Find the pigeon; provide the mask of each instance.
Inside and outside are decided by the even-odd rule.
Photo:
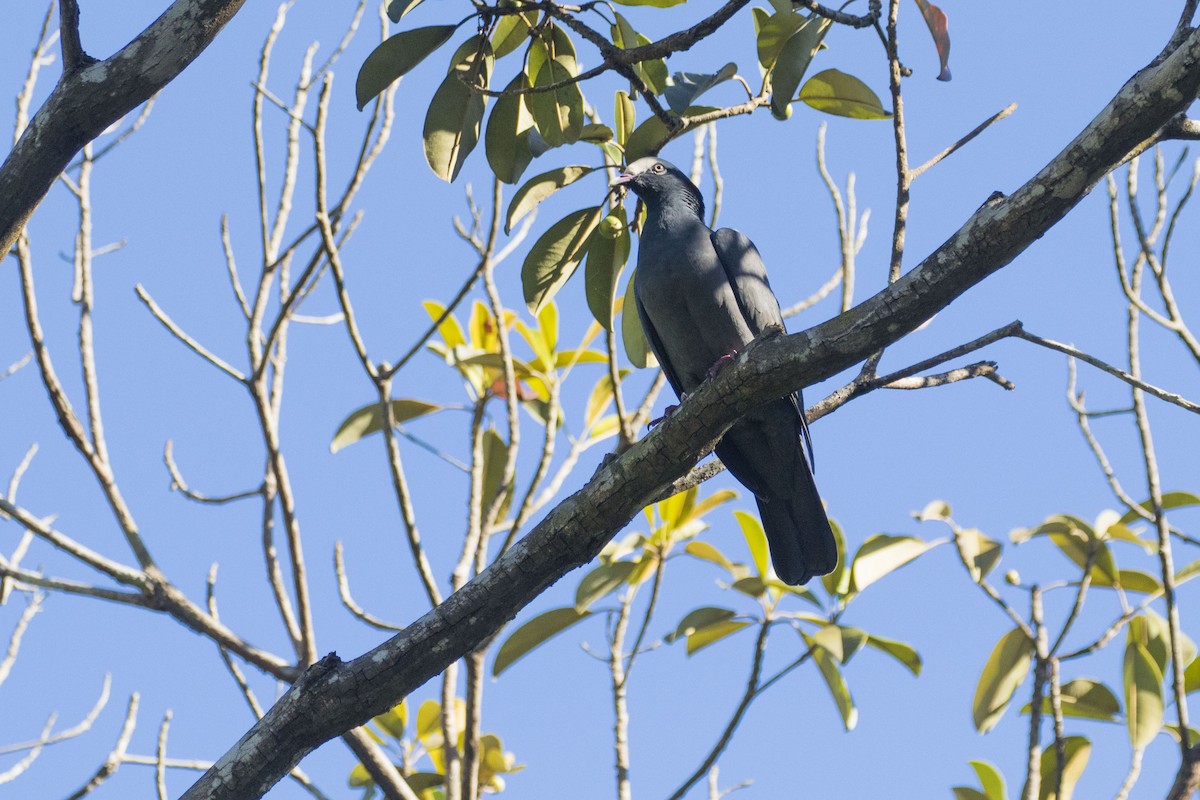
[[[633,191],[646,206],[646,219],[641,228],[634,288],[635,306],[649,345],[680,401],[737,356],[748,343],[769,328],[784,326],[779,304],[770,287],[761,255],[746,235],[727,227],[714,232],[704,222],[704,202],[698,189],[677,167],[655,156],[635,160],[613,183]],[[788,585],[803,585],[813,577],[830,573],[838,562],[837,545],[810,469],[812,452],[800,391],[753,409],[729,429],[714,450],[733,476],[755,495],[776,575]]]

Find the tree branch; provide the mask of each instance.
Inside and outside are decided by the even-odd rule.
[[[587,485],[563,502],[485,571],[397,636],[348,663],[330,654],[306,671],[274,707],[183,796],[192,800],[255,797],[265,792],[314,747],[386,710],[484,640],[566,572],[590,560],[665,485],[687,473],[739,416],[764,401],[836,374],[911,332],[975,285],[1010,262],[1072,209],[1103,176],[1193,100],[1200,88],[1200,32],[1192,32],[1168,58],[1135,74],[1086,128],[1038,174],[1008,197],[984,204],[948,240],[911,271],[873,297],[835,319],[799,334],[766,336],[713,380],[706,383],[667,421],[599,471]]]

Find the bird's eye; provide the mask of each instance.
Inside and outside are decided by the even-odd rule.
[[[661,163],[655,163],[652,168],[652,171],[659,174],[665,172],[665,166]]]

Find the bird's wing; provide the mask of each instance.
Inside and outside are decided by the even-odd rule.
[[[764,262],[752,241],[739,231],[729,228],[722,228],[712,233],[711,240],[745,321],[756,338],[771,326],[783,327],[783,319],[778,301],[771,288],[767,276]],[[801,433],[807,447],[810,465],[816,466],[810,433],[808,429],[801,392],[797,391],[790,398],[800,420]]]
[[[682,397],[684,390],[681,383],[662,343],[648,316],[641,300],[634,291],[637,313],[647,340],[669,383],[678,397]]]
[[[783,321],[778,302],[770,287],[763,261],[755,246],[744,234],[729,228],[724,228],[714,232],[710,237],[746,323],[755,336],[761,335],[769,326],[783,326]]]

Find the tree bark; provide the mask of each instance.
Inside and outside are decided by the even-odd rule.
[[[983,204],[952,237],[895,284],[833,320],[795,335],[767,337],[751,346],[746,355],[699,389],[670,419],[624,453],[604,464],[585,487],[558,505],[532,531],[471,582],[389,641],[348,663],[331,654],[309,669],[272,709],[183,796],[192,800],[259,797],[315,747],[394,705],[508,622],[530,601],[570,570],[587,562],[664,487],[688,472],[738,416],[762,402],[831,376],[906,335],[980,281],[1006,265],[1065,216],[1104,175],[1147,145],[1163,126],[1187,109],[1200,89],[1200,32],[1193,29],[1165,59],[1159,59],[1129,80],[1103,110],[1057,157],[1009,197],[995,196]]]
[[[129,44],[103,62],[81,57],[76,19],[67,14],[67,41],[72,42],[64,59],[64,73],[0,167],[0,255],[9,253],[28,220],[72,158],[101,132],[163,88],[186,68],[211,42],[243,5],[246,0],[178,0]]]

